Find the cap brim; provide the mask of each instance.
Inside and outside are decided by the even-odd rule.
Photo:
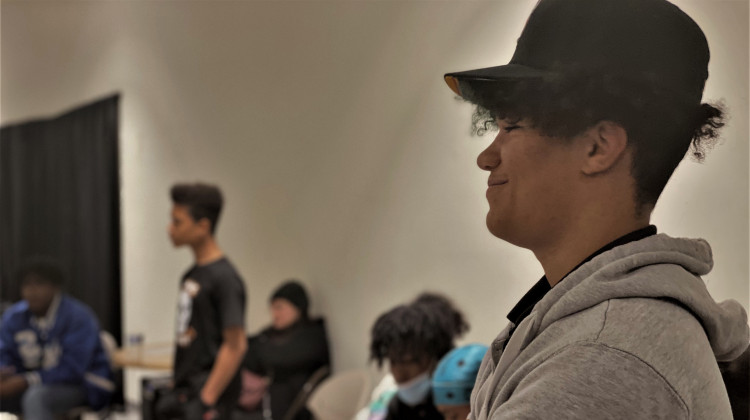
[[[500,87],[504,85],[513,84],[520,81],[525,81],[539,79],[548,74],[547,72],[522,65],[516,64],[509,64],[500,66],[479,69],[445,74],[444,79],[446,83],[452,91],[466,100],[473,101],[472,93],[481,87]]]

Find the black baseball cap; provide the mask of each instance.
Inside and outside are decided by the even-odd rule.
[[[676,6],[664,0],[540,0],[530,16],[518,40],[513,57],[507,65],[445,74],[444,79],[453,92],[476,104],[474,93],[487,89],[509,88],[522,81],[528,83],[582,70],[598,74],[649,80],[688,101],[699,103],[708,74],[709,48],[702,30],[691,18]]]

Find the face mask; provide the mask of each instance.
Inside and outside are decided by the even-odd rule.
[[[426,372],[407,382],[398,386],[397,395],[401,401],[410,406],[414,406],[425,400],[431,390],[431,382],[429,373]]]

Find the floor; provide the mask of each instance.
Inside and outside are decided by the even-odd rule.
[[[141,420],[140,407],[134,406],[130,406],[126,412],[117,412],[108,417],[107,416],[107,420]],[[89,414],[85,414],[80,418],[83,420],[101,420],[94,412]],[[18,420],[18,417],[10,414],[4,413],[0,413],[0,420]]]

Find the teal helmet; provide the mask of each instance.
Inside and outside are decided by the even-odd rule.
[[[439,405],[460,405],[469,404],[470,397],[480,365],[488,347],[480,344],[471,344],[454,349],[442,358],[437,367],[432,379],[432,388],[434,404]]]

